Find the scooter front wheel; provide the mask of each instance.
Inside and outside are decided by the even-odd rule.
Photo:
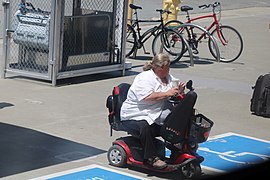
[[[185,179],[190,179],[197,178],[201,176],[201,167],[199,163],[195,162],[191,162],[189,163],[184,166],[180,168],[180,172]]]
[[[107,153],[107,158],[109,162],[109,164],[117,167],[125,167],[126,165],[127,160],[127,156],[125,151],[121,146],[117,145],[112,145],[114,146],[111,146]]]

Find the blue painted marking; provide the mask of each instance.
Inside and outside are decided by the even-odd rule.
[[[198,154],[205,157],[205,161],[201,165],[226,172],[240,168],[246,167],[250,165],[270,160],[270,142],[239,135],[235,134],[230,135],[226,136],[209,140],[199,145]]]
[[[216,136],[218,137],[210,139],[202,144],[199,144],[199,148],[197,152],[199,154],[205,158],[201,165],[206,168],[214,170],[223,172],[227,172],[241,168],[246,167],[250,165],[259,163],[270,160],[270,142],[268,141],[253,138],[232,133],[227,133],[227,134]],[[169,157],[170,151],[166,149],[166,156]]]
[[[84,180],[122,180],[138,180],[138,178],[132,177],[127,175],[121,174],[111,171],[99,168],[95,167],[97,168],[93,168],[81,171],[75,172],[68,174],[62,175],[60,176],[47,179],[48,180],[69,180],[73,179]]]

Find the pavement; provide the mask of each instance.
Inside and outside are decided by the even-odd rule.
[[[131,83],[135,75],[142,71],[142,65],[151,58],[151,55],[146,55],[140,50],[136,59],[126,59],[134,65],[131,70],[127,71],[125,76],[121,76],[118,72],[105,73],[73,78],[64,80],[57,87],[52,87],[50,82],[22,77],[9,77],[5,79],[0,79],[0,141],[1,145],[0,152],[0,178],[7,180],[18,179],[22,180],[35,178],[76,168],[94,164],[149,179],[177,179],[170,174],[156,174],[129,168],[116,168],[108,165],[106,152],[117,137],[127,135],[123,132],[116,132],[110,137],[107,118],[108,112],[105,106],[106,98],[111,92],[113,86],[123,82]],[[270,119],[252,115],[249,109],[252,92],[251,88],[255,83],[258,76],[270,72],[270,53],[269,49],[270,39],[270,7],[253,7],[223,11],[222,22],[236,28],[242,35],[244,42],[244,50],[239,59],[232,63],[217,63],[213,59],[203,43],[199,56],[195,60],[195,64],[192,68],[184,57],[180,62],[171,67],[171,73],[175,76],[184,81],[192,79],[198,96],[196,109],[215,122],[209,137],[231,132],[270,141]],[[211,175],[215,173],[210,170],[203,169],[206,175]],[[0,52],[0,60],[4,56]]]

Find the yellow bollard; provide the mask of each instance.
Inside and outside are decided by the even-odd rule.
[[[133,0],[129,0],[128,4],[128,15],[127,20],[128,18],[127,23],[127,24],[131,25],[131,20],[133,16],[133,11],[129,6],[131,4],[133,4]]]
[[[181,0],[164,0],[163,3],[163,8],[164,10],[168,10],[172,13],[170,14],[165,13],[163,16],[164,23],[168,23],[166,22],[173,20],[177,20],[177,16],[179,11],[180,11],[179,5],[181,2]]]

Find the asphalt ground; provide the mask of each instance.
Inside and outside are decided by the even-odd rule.
[[[0,174],[2,179],[30,179],[89,165],[95,164],[150,179],[177,179],[170,174],[152,173],[131,168],[115,168],[107,164],[106,152],[117,137],[127,135],[123,132],[114,132],[110,138],[107,116],[108,112],[105,106],[106,97],[111,93],[113,86],[123,82],[131,83],[135,75],[142,71],[142,65],[152,57],[139,51],[136,59],[125,59],[132,63],[133,67],[122,77],[119,72],[105,73],[63,80],[57,87],[52,87],[50,83],[38,80],[21,77],[11,77],[4,79],[0,79],[0,135],[1,149]],[[171,73],[175,76],[184,81],[192,79],[198,96],[196,108],[215,123],[210,133],[210,137],[229,132],[236,133],[270,141],[270,119],[252,115],[249,109],[252,92],[251,88],[255,83],[258,76],[269,72],[270,63],[269,59],[270,55],[269,47],[270,41],[270,7],[253,7],[223,11],[222,22],[236,28],[242,35],[244,42],[244,52],[234,63],[218,63],[213,60],[205,45],[201,44],[200,54],[195,60],[194,67],[189,66],[188,58],[184,58],[170,69]],[[203,169],[206,175],[211,175],[216,173]],[[150,49],[150,41],[146,47]]]

